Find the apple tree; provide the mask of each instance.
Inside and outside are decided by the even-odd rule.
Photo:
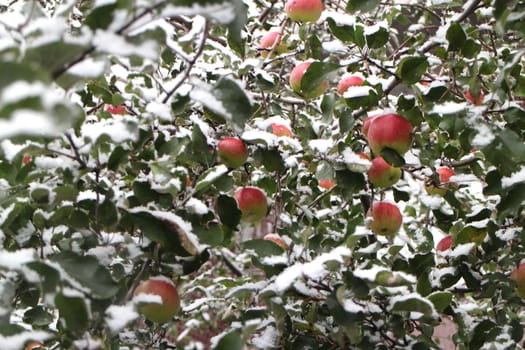
[[[29,1],[0,1],[0,349],[247,349],[514,349],[523,347],[525,273],[521,264],[525,258],[525,1],[500,0],[382,1],[344,0],[161,0]]]

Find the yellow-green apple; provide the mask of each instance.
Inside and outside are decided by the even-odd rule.
[[[27,344],[24,350],[28,350],[47,349],[42,343],[38,342],[34,341],[36,342],[32,342],[28,344]]]
[[[268,57],[269,53],[273,50],[274,54],[281,54],[286,52],[287,46],[282,42],[281,35],[279,31],[268,31],[262,38],[259,45],[259,49],[262,57]]]
[[[336,184],[336,182],[332,180],[328,179],[323,179],[319,181],[319,187],[323,188],[324,189],[328,190],[335,186]]]
[[[272,242],[278,245],[284,250],[288,249],[287,248],[287,246],[283,239],[278,235],[273,233],[268,233],[262,238],[265,240],[267,240]]]
[[[328,81],[324,81],[319,84],[316,88],[308,92],[304,92],[301,85],[302,79],[304,75],[310,66],[314,61],[306,61],[296,65],[292,70],[290,74],[289,82],[291,87],[294,92],[303,97],[307,99],[312,99],[318,97],[324,93],[328,86]]]
[[[520,297],[524,299],[525,299],[525,263],[521,263],[519,267],[512,271],[510,278],[516,282],[517,286],[517,292]]]
[[[456,186],[457,184],[453,182],[450,182],[450,178],[456,175],[454,171],[448,167],[439,167],[437,171],[439,179],[439,183],[436,184],[434,180],[430,179],[425,186],[427,193],[432,194],[443,196],[445,195],[450,186]]]
[[[369,145],[374,155],[380,155],[383,149],[388,148],[395,150],[401,156],[405,154],[410,148],[412,141],[412,126],[409,120],[397,114],[391,113],[375,117],[371,121],[366,134]]]
[[[283,136],[292,137],[293,135],[290,129],[285,125],[284,124],[272,123],[271,126],[272,131],[274,135],[279,136]]]
[[[484,97],[484,95],[482,91],[479,92],[477,96],[473,96],[469,90],[467,90],[465,94],[466,99],[476,105],[481,105],[483,101]]]
[[[238,138],[232,137],[222,138],[217,147],[217,151],[220,159],[223,164],[230,168],[237,168],[243,165],[246,161],[248,157],[248,151],[243,141]]]
[[[383,235],[392,238],[399,230],[402,224],[402,217],[401,213],[399,209],[395,204],[389,202],[381,201],[380,202],[376,202],[372,205],[371,212],[372,220],[369,225],[370,229],[377,235]]]
[[[389,187],[393,185],[398,182],[401,176],[401,169],[393,166],[386,162],[382,157],[378,156],[371,161],[371,166],[368,171],[368,179],[372,185],[376,187],[383,188]]]
[[[285,11],[290,19],[301,22],[315,22],[319,19],[324,8],[323,2],[320,0],[287,0],[285,7]]]
[[[369,128],[371,123],[377,116],[378,115],[373,115],[369,116],[364,120],[362,128],[362,131],[366,139],[367,137]]]
[[[436,246],[436,250],[441,252],[449,250],[451,248],[453,241],[453,239],[451,235],[447,235],[441,239]]]
[[[364,80],[361,76],[357,75],[346,75],[342,77],[337,86],[337,92],[341,95],[342,95],[347,91],[349,87],[356,86],[360,86],[362,85]]]
[[[141,282],[134,291],[134,296],[139,304],[138,311],[151,321],[159,323],[164,323],[169,321],[176,315],[180,308],[180,298],[175,285],[171,280],[163,276],[157,276]],[[150,296],[154,296],[156,300],[155,301],[151,300]],[[140,295],[146,295],[141,298]]]
[[[116,106],[109,104],[105,104],[105,110],[112,114],[116,114],[121,115],[126,114],[126,109],[124,105],[116,105]]]
[[[251,223],[256,223],[266,216],[268,211],[268,203],[267,198],[263,191],[258,188],[254,187],[244,187],[239,189],[234,193],[234,197],[241,212],[242,213],[241,220]]]

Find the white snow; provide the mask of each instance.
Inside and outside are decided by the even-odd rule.
[[[435,104],[431,112],[432,113],[443,115],[452,114],[458,113],[465,110],[467,105],[465,102],[460,103],[454,102],[445,102],[447,103],[439,104]]]
[[[137,139],[138,135],[137,125],[133,121],[124,119],[108,119],[92,123],[86,123],[81,126],[81,135],[95,142],[103,135],[107,135],[112,141],[118,144],[127,141],[133,141]]]
[[[151,40],[142,40],[139,45],[138,43],[131,44],[126,41],[123,36],[106,31],[101,30],[97,30],[94,35],[93,39],[93,43],[100,50],[107,53],[117,55],[128,56],[135,55],[151,59],[158,59],[158,51],[156,43]]]
[[[333,146],[333,141],[329,139],[313,139],[308,142],[310,148],[321,153],[327,153]]]
[[[107,62],[102,60],[98,61],[91,58],[87,58],[82,61],[76,64],[68,69],[68,74],[76,75],[81,77],[90,78],[95,78],[100,76],[106,71],[107,67]]]
[[[43,342],[51,337],[50,333],[38,330],[32,331],[25,331],[9,336],[0,335],[0,343],[2,349],[21,349],[25,346],[28,341],[34,341]]]
[[[21,268],[25,264],[37,260],[36,251],[33,249],[28,248],[26,249],[20,249],[14,252],[4,251],[0,251],[0,267],[4,268],[8,270],[17,270]]]
[[[481,148],[486,146],[490,144],[495,138],[495,136],[492,131],[487,125],[480,123],[476,123],[472,125],[476,130],[477,132],[471,143],[473,147]]]
[[[235,17],[236,11],[233,3],[226,1],[222,3],[213,4],[206,6],[202,6],[194,2],[191,7],[174,6],[170,5],[165,8],[162,12],[162,16],[166,17],[173,16],[188,16],[203,15],[210,18],[215,21],[221,24],[227,24],[233,21]]]
[[[135,306],[133,302],[131,302],[124,305],[113,305],[109,306],[106,310],[106,316],[105,321],[109,328],[112,333],[117,333],[121,330],[128,324],[139,317],[139,315],[135,309]]]
[[[369,86],[351,86],[344,92],[343,97],[348,99],[369,96],[371,92],[376,90],[373,87]]]
[[[427,299],[423,297],[418,293],[408,293],[410,294],[392,296],[389,301],[388,310],[392,310],[396,303],[406,301],[410,299],[417,299],[421,302],[425,303],[430,308],[432,313],[431,317],[437,317],[437,313],[435,309],[433,304]],[[422,315],[416,312],[413,316],[411,313],[411,317],[415,316],[415,318],[420,318],[418,317]]]
[[[23,135],[46,136],[58,136],[66,129],[66,125],[59,125],[49,114],[27,109],[19,109],[13,112],[10,119],[0,119],[0,139],[7,138],[23,134]]]
[[[160,119],[164,121],[168,121],[168,122],[172,120],[172,115],[170,106],[166,104],[158,102],[152,101],[146,106],[146,111],[153,114],[153,115],[157,115]]]
[[[208,207],[205,203],[198,199],[193,197],[189,199],[185,206],[187,210],[190,214],[204,215],[208,213],[209,212],[209,208]]]
[[[525,166],[522,165],[521,169],[508,177],[503,177],[501,180],[502,186],[503,188],[507,188],[512,186],[516,184],[525,182]]]

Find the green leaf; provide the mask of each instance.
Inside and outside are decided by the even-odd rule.
[[[128,157],[130,153],[130,151],[126,150],[122,147],[121,146],[117,146],[113,151],[110,156],[108,160],[108,169],[116,172],[121,164],[126,164],[128,160]]]
[[[106,299],[115,296],[119,289],[119,285],[113,280],[111,273],[105,267],[101,265],[96,257],[92,256],[82,256],[70,251],[63,251],[51,257],[56,262],[74,279],[86,288],[90,289],[94,298]]]
[[[282,173],[285,169],[285,165],[280,153],[277,149],[261,149],[262,163],[268,172],[274,172]]]
[[[84,23],[93,30],[100,29],[107,29],[113,21],[113,13],[117,7],[115,2],[115,4],[111,4],[103,6],[98,7],[92,10],[85,18]]]
[[[223,165],[219,165],[209,169],[200,176],[195,185],[195,191],[198,192],[202,191],[210,186],[228,173],[227,167]]]
[[[431,294],[427,297],[434,305],[434,306],[438,312],[442,312],[451,304],[452,300],[452,293],[448,292],[444,292],[438,291],[440,292],[435,292]]]
[[[208,222],[205,226],[195,225],[193,231],[198,238],[200,242],[212,246],[218,246],[223,242],[224,238],[223,230],[221,229],[221,225],[215,222]]]
[[[406,57],[402,59],[398,67],[397,73],[403,82],[407,84],[412,84],[416,83],[420,81],[422,76],[427,70],[429,65],[426,57],[419,57],[415,56],[413,57]]]
[[[511,189],[507,194],[503,195],[501,201],[497,204],[498,215],[498,219],[502,220],[507,217],[516,217],[519,215],[521,206],[525,200],[525,183],[519,183],[521,184],[514,185]]]
[[[59,316],[62,321],[64,321],[66,328],[71,331],[77,331],[79,332],[87,328],[89,319],[88,309],[85,302],[83,298],[79,297],[69,297],[60,293],[55,296],[55,304],[59,312]]]
[[[194,100],[200,103],[205,107],[222,117],[238,132],[244,130],[245,124],[252,114],[252,104],[245,91],[242,87],[239,82],[227,77],[223,77],[213,86],[202,83],[194,86],[194,89],[190,92],[190,97]]]
[[[44,294],[53,293],[55,292],[57,288],[60,281],[60,275],[58,271],[54,268],[42,262],[31,262],[25,265],[33,271],[37,272],[41,282],[42,290]]]
[[[465,33],[463,29],[459,23],[453,22],[448,29],[446,34],[446,38],[449,42],[448,51],[458,51],[462,48],[465,43],[467,38]]]
[[[217,344],[213,349],[216,350],[241,350],[243,349],[243,345],[241,331],[239,330],[234,330],[227,334],[221,338],[220,339]]]
[[[48,312],[41,306],[37,306],[27,310],[24,314],[23,318],[23,322],[30,324],[34,326],[41,327],[49,325],[50,323],[54,321],[54,316]]]
[[[387,28],[381,26],[378,30],[373,33],[366,35],[366,38],[367,46],[372,49],[381,48],[385,47],[384,46],[388,41],[389,37],[389,33],[387,29]]]
[[[312,62],[304,74],[301,80],[301,90],[302,94],[306,95],[312,92],[318,88],[323,82],[327,80],[327,76],[332,72],[340,68],[339,64],[331,63],[325,63],[315,61],[317,62]]]
[[[280,255],[283,253],[283,249],[277,244],[269,240],[257,239],[246,241],[241,243],[243,249],[248,250],[252,250],[256,253],[258,257],[265,257],[269,256]]]
[[[417,312],[421,313],[426,316],[433,316],[433,304],[429,301],[421,297],[415,297],[408,296],[410,297],[399,298],[401,299],[395,299],[391,307],[391,311],[398,312]]]
[[[395,167],[400,167],[404,165],[405,165],[405,161],[403,157],[393,149],[386,147],[384,148],[383,148],[380,155],[383,157],[386,162]]]
[[[380,4],[380,0],[349,0],[347,4],[346,11],[353,13],[358,11],[363,12],[369,12],[373,10]]]
[[[217,208],[219,217],[222,223],[231,229],[235,229],[239,223],[241,218],[241,212],[238,208],[237,203],[233,197],[227,195],[221,194],[217,200]]]

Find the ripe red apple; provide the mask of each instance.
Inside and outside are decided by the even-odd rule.
[[[401,169],[397,167],[392,166],[379,156],[373,159],[371,166],[368,171],[368,180],[376,187],[382,188],[389,187],[393,185],[398,182],[401,176]]]
[[[324,93],[328,86],[328,81],[324,81],[320,84],[313,90],[309,92],[305,93],[302,91],[301,84],[302,78],[305,73],[312,63],[312,61],[308,61],[297,64],[293,69],[290,74],[289,82],[291,87],[294,92],[300,95],[306,99],[312,99],[318,97]]]
[[[285,44],[281,40],[281,35],[279,31],[271,31],[266,33],[263,37],[260,42],[259,48],[260,50],[261,56],[267,58],[273,47],[273,52],[276,54],[281,54],[285,52],[287,48]]]
[[[276,123],[272,123],[271,126],[273,134],[277,136],[283,136],[292,137],[293,135],[290,129],[285,125]]]
[[[453,241],[453,239],[451,235],[447,235],[439,241],[436,247],[436,250],[441,252],[449,250],[451,248]]]
[[[519,267],[512,271],[510,278],[516,282],[517,286],[517,292],[520,297],[524,299],[525,299],[525,263],[521,263]]]
[[[42,343],[38,342],[35,341],[28,344],[26,346],[24,349],[24,350],[43,349],[47,349]]]
[[[409,150],[412,142],[412,126],[409,120],[397,114],[390,113],[375,117],[371,121],[366,134],[370,148],[375,155],[380,155],[382,150],[387,147],[393,149],[402,156]]]
[[[117,114],[121,115],[126,114],[126,109],[124,105],[120,105],[114,106],[110,104],[105,104],[105,110],[112,114]]]
[[[339,82],[337,88],[337,92],[341,95],[342,95],[347,91],[349,87],[356,86],[361,86],[364,82],[363,78],[357,75],[346,75],[342,77],[342,78]]]
[[[315,22],[319,19],[324,8],[324,6],[321,0],[287,0],[285,6],[285,10],[289,18],[295,21],[304,22]]]
[[[450,178],[456,175],[454,171],[448,167],[439,167],[437,171],[439,178],[439,183],[437,184],[432,181],[428,182],[425,187],[427,193],[432,194],[444,196],[446,194],[447,190],[451,185],[456,186],[457,184],[453,182],[450,182]]]
[[[160,296],[162,303],[140,303],[138,311],[151,321],[159,323],[169,322],[180,309],[180,298],[175,285],[171,280],[163,276],[157,276],[141,282],[134,291],[134,296],[138,296],[142,294]]]
[[[238,138],[231,137],[227,137],[222,139],[219,143],[217,147],[218,154],[220,159],[223,164],[230,168],[237,168],[243,165],[246,161],[248,157],[248,151],[243,141]]]
[[[400,211],[396,205],[388,202],[380,201],[382,202],[374,202],[371,211],[372,220],[369,226],[372,231],[373,232],[378,235],[383,235],[392,238],[399,230],[401,226],[402,222],[402,216]]]
[[[273,233],[268,233],[262,238],[265,240],[267,240],[275,243],[280,246],[283,250],[287,250],[287,246],[283,239],[278,235]]]
[[[369,128],[371,123],[377,116],[378,115],[373,115],[369,116],[364,120],[362,128],[362,131],[366,139],[367,137]]]
[[[258,188],[252,187],[244,187],[239,189],[235,192],[234,197],[240,210],[242,214],[241,220],[246,221],[244,222],[254,223],[258,222],[267,215],[268,209],[268,202],[266,196],[263,191]]]
[[[466,99],[476,105],[481,105],[483,101],[484,97],[484,95],[482,91],[479,92],[478,96],[473,96],[469,90],[467,90],[465,95]]]
[[[22,160],[22,163],[25,165],[29,164],[32,160],[32,156],[30,155],[25,155]]]
[[[336,184],[336,182],[332,180],[328,179],[323,179],[319,181],[319,187],[323,188],[324,189],[328,190],[335,186]]]

